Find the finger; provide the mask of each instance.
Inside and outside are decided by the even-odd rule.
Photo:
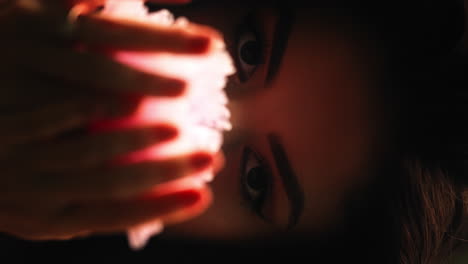
[[[41,140],[47,139],[62,133],[85,127],[90,123],[99,120],[109,118],[119,118],[130,114],[135,111],[137,106],[136,102],[113,96],[106,94],[88,94],[69,92],[72,94],[63,97],[51,95],[46,98],[39,96],[35,97],[39,101],[26,106],[20,102],[16,103],[12,101],[12,105],[2,108],[2,114],[0,114],[0,121],[5,129],[0,130],[0,143],[4,146],[9,146]],[[44,94],[55,90],[43,89]],[[39,89],[43,87],[34,87]]]
[[[36,47],[32,49],[17,47],[12,50],[15,58],[15,62],[24,67],[72,82],[75,82],[83,87],[118,92],[149,94],[157,96],[177,96],[181,95],[185,87],[185,82],[180,80],[165,77],[139,71],[128,67],[103,56],[99,56],[87,53],[81,53],[70,50],[50,47],[42,44],[32,43]]]
[[[213,171],[215,174],[221,172],[224,167],[226,163],[226,159],[224,154],[221,150],[218,154],[217,153],[214,159],[213,170]]]
[[[11,69],[4,71],[0,68],[3,89],[0,89],[0,110],[3,115],[11,111],[16,113],[34,110],[41,108],[46,105],[56,104],[65,101],[76,100],[80,98],[84,98],[83,102],[93,97],[98,98],[102,98],[104,102],[109,102],[111,97],[117,97],[91,90],[87,90],[71,82],[67,82],[62,80],[39,73],[16,68],[10,65]]]
[[[180,210],[184,210],[194,206],[201,200],[203,193],[195,189],[182,191],[161,196],[146,200],[115,201],[105,202],[97,202],[69,208],[63,211],[52,220],[55,232],[78,232],[84,230],[91,230],[101,232],[117,232],[126,230],[130,228],[155,219],[160,218]]]
[[[183,210],[178,210],[161,217],[159,220],[163,222],[165,226],[175,225],[196,217],[200,215],[206,211],[213,202],[213,194],[209,186],[206,185],[199,189],[201,196],[199,202],[188,208],[184,208]]]
[[[177,128],[167,125],[159,125],[159,126],[148,128],[136,128],[100,134],[78,139],[69,139],[53,143],[49,142],[44,145],[38,146],[34,146],[33,150],[27,149],[17,155],[22,155],[22,158],[31,160],[30,165],[42,171],[68,171],[76,168],[85,169],[94,167],[101,165],[125,154],[139,150],[173,139],[177,136]]]
[[[211,36],[216,36],[213,30],[201,30],[197,32],[190,32],[181,28],[176,29],[172,28],[136,22],[131,22],[127,20],[117,20],[95,15],[90,16],[80,16],[76,23],[75,36],[80,42],[93,47],[102,47],[138,51],[151,51],[181,53],[192,53],[196,54],[206,52],[210,47]]]
[[[111,232],[122,231],[131,227],[159,218],[165,219],[165,215],[173,215],[184,210],[186,219],[204,209],[209,194],[206,188],[189,188],[150,197],[152,199],[137,199],[122,201],[104,201],[69,205],[51,210],[23,205],[8,206],[2,205],[2,213],[0,217],[0,230],[21,238],[29,240],[56,240],[69,239],[87,235],[98,232]]]
[[[6,203],[3,201],[0,206],[2,214],[0,214],[0,230],[11,235],[22,239],[29,240],[59,239],[65,235],[61,234],[53,234],[50,229],[45,229],[48,225],[50,217],[63,207],[56,207],[52,210],[48,206],[44,206],[36,203],[32,207],[30,203],[18,202],[10,203]]]
[[[91,172],[80,177],[74,177],[77,182],[64,189],[70,189],[63,195],[67,195],[72,199],[81,200],[106,199],[126,199],[149,191],[157,185],[192,176],[207,170],[210,168],[213,162],[213,158],[211,154],[202,152],[182,157],[168,159],[161,161],[150,161],[131,164],[110,169],[99,169]]]
[[[103,168],[71,172],[66,175],[52,172],[48,174],[34,172],[34,168],[15,169],[3,169],[5,175],[0,190],[0,196],[3,200],[24,201],[34,201],[38,203],[52,203],[61,204],[75,201],[91,201],[107,199],[127,199],[149,191],[157,185],[198,174],[207,170],[211,167],[213,157],[207,153],[197,153],[191,155],[158,161],[150,161],[111,168]],[[28,169],[33,171],[26,173]]]
[[[64,40],[79,40],[92,45],[140,50],[157,50],[173,52],[198,53],[206,51],[210,43],[209,31],[200,31],[195,35],[181,29],[177,30],[169,30],[168,28],[154,27],[140,23],[102,17],[89,14],[95,14],[98,8],[105,1],[82,1],[22,0],[17,5],[17,14],[14,32],[21,33],[18,37],[27,38],[34,32]]]
[[[51,137],[59,133],[82,126],[95,118],[100,116],[107,108],[95,101],[93,102],[88,97],[88,100],[79,99],[71,100],[47,106],[32,112],[18,113],[14,115],[0,116],[0,122],[4,128],[0,130],[0,145],[5,146],[14,145]]]

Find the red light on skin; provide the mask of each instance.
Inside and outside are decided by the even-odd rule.
[[[213,195],[211,191],[208,187],[204,187],[204,188],[188,190],[189,189],[179,189],[191,196],[195,195],[197,200],[196,202],[181,210],[176,211],[160,217],[161,218],[147,222],[135,227],[128,231],[128,238],[130,247],[134,250],[138,250],[144,247],[144,245],[148,242],[149,238],[162,232],[165,225],[173,225],[195,217],[203,213],[209,206],[212,203]],[[153,193],[139,199],[152,200],[165,194],[157,193],[159,194]],[[176,193],[178,192],[175,188],[172,193]],[[180,183],[179,188],[185,185]],[[188,185],[194,185],[189,183]]]
[[[172,157],[177,157],[183,155],[188,155],[200,151],[215,154],[218,149],[211,148],[196,147],[193,142],[197,140],[192,131],[195,130],[193,123],[186,117],[187,109],[187,98],[182,97],[178,98],[140,97],[133,97],[129,96],[129,101],[138,103],[136,110],[129,116],[117,119],[97,121],[89,127],[90,132],[99,133],[138,127],[150,127],[159,126],[165,124],[177,128],[179,132],[176,138],[169,141],[157,143],[150,147],[126,154],[109,162],[109,166],[121,166],[138,163],[146,161],[158,161],[165,160]],[[216,169],[214,165],[206,170],[194,173],[190,176],[195,178],[200,182],[209,182],[213,180]]]
[[[161,98],[148,96],[141,99],[136,111],[129,116],[116,119],[97,121],[90,125],[89,130],[94,133],[99,133],[138,127],[152,127],[166,124],[175,127],[179,130],[179,134],[176,140],[160,143],[147,149],[129,154],[126,158],[119,158],[120,162],[129,163],[139,162],[153,159],[157,160],[163,158],[181,155],[189,152],[190,146],[186,144],[190,135],[187,131],[191,125],[187,123],[187,118],[184,118],[185,99],[183,97],[179,98]],[[181,142],[182,139],[185,143]]]
[[[189,155],[198,151],[216,154],[220,150],[223,139],[222,131],[230,129],[229,118],[230,114],[226,106],[227,98],[223,90],[227,80],[227,76],[234,73],[234,66],[222,40],[213,36],[209,51],[203,54],[187,55],[157,52],[106,51],[102,52],[116,61],[141,71],[184,81],[186,85],[184,92],[178,97],[159,97],[151,96],[143,97],[135,112],[129,116],[116,120],[109,120],[97,122],[91,126],[90,131],[101,132],[138,127],[155,126],[161,124],[175,124],[179,132],[176,140],[155,145],[143,150],[131,153],[115,161],[114,165],[152,160],[158,160]],[[217,168],[213,166],[209,169],[181,179],[158,185],[150,191],[142,196],[141,200],[181,190],[198,190],[201,196],[200,201],[188,209],[157,219],[165,223],[170,223],[185,220],[204,211],[211,202],[212,195],[205,183],[206,179],[211,180]],[[169,11],[165,10],[149,14],[142,0],[133,1],[107,0],[101,15],[116,19],[123,19],[157,25],[196,31],[198,27],[183,18],[175,19]],[[160,221],[147,226],[143,225],[129,229],[129,239],[132,249],[141,248],[155,231],[160,231]]]
[[[156,125],[162,121],[159,113],[158,106],[158,98],[146,97],[140,97],[136,100],[136,96],[130,96],[130,95],[124,99],[123,100],[137,103],[138,105],[135,111],[129,115],[124,117],[121,117],[117,119],[99,120],[95,122],[90,125],[89,130],[96,133],[103,132],[107,132],[122,129],[134,127],[141,127],[149,125]]]

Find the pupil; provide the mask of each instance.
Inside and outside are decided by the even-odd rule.
[[[256,65],[260,63],[260,46],[258,42],[259,41],[250,41],[246,43],[241,47],[240,55],[243,61],[247,64],[252,65]]]
[[[250,187],[256,190],[263,190],[265,187],[266,189],[267,181],[266,175],[261,167],[257,167],[253,169],[252,169],[248,172],[247,179],[247,181]]]

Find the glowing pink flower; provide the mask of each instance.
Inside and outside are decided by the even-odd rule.
[[[175,141],[158,145],[129,155],[124,161],[132,163],[150,159],[155,160],[192,153],[199,150],[215,153],[220,150],[223,140],[222,131],[231,129],[229,109],[226,108],[227,98],[223,90],[227,80],[227,76],[234,72],[234,67],[223,42],[220,40],[215,42],[208,54],[198,55],[177,55],[161,52],[157,53],[120,51],[114,53],[113,58],[122,63],[146,72],[172,77],[183,80],[188,84],[185,94],[179,98],[147,97],[143,99],[135,114],[125,119],[113,121],[101,124],[101,128],[112,129],[166,123],[175,124],[179,130],[179,137]],[[108,0],[102,14],[110,17],[160,25],[170,27],[189,28],[190,24],[186,18],[175,19],[169,11],[165,10],[149,14],[142,1]],[[163,224],[156,220],[131,230],[128,232],[130,246],[135,249],[143,247],[149,237],[162,230]],[[213,177],[212,171],[197,176],[205,181],[210,181]]]

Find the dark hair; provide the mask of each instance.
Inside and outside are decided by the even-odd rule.
[[[456,48],[464,32],[465,19],[462,1],[437,0],[390,1],[391,7],[383,5],[378,11],[369,9],[364,10],[361,23],[371,26],[387,55],[386,82],[382,97],[387,109],[392,129],[392,146],[380,168],[378,179],[361,199],[348,208],[354,219],[347,228],[355,229],[347,232],[347,236],[359,236],[360,247],[372,249],[380,259],[373,259],[377,263],[443,263],[448,262],[454,250],[468,239],[468,98],[467,58]]]
[[[373,181],[349,194],[345,203],[346,217],[334,234],[329,234],[325,241],[321,257],[326,257],[328,263],[335,263],[344,256],[348,260],[364,263],[392,263],[411,264],[444,263],[449,261],[453,253],[468,237],[468,76],[468,59],[457,49],[465,29],[464,2],[456,0],[400,0],[384,1],[358,0],[352,1],[330,0],[326,1],[314,1],[316,14],[334,23],[347,23],[351,20],[355,29],[351,34],[362,33],[372,35],[371,42],[384,57],[384,61],[380,83],[384,88],[379,90],[387,126],[391,130],[388,134],[388,146],[374,162]]]

